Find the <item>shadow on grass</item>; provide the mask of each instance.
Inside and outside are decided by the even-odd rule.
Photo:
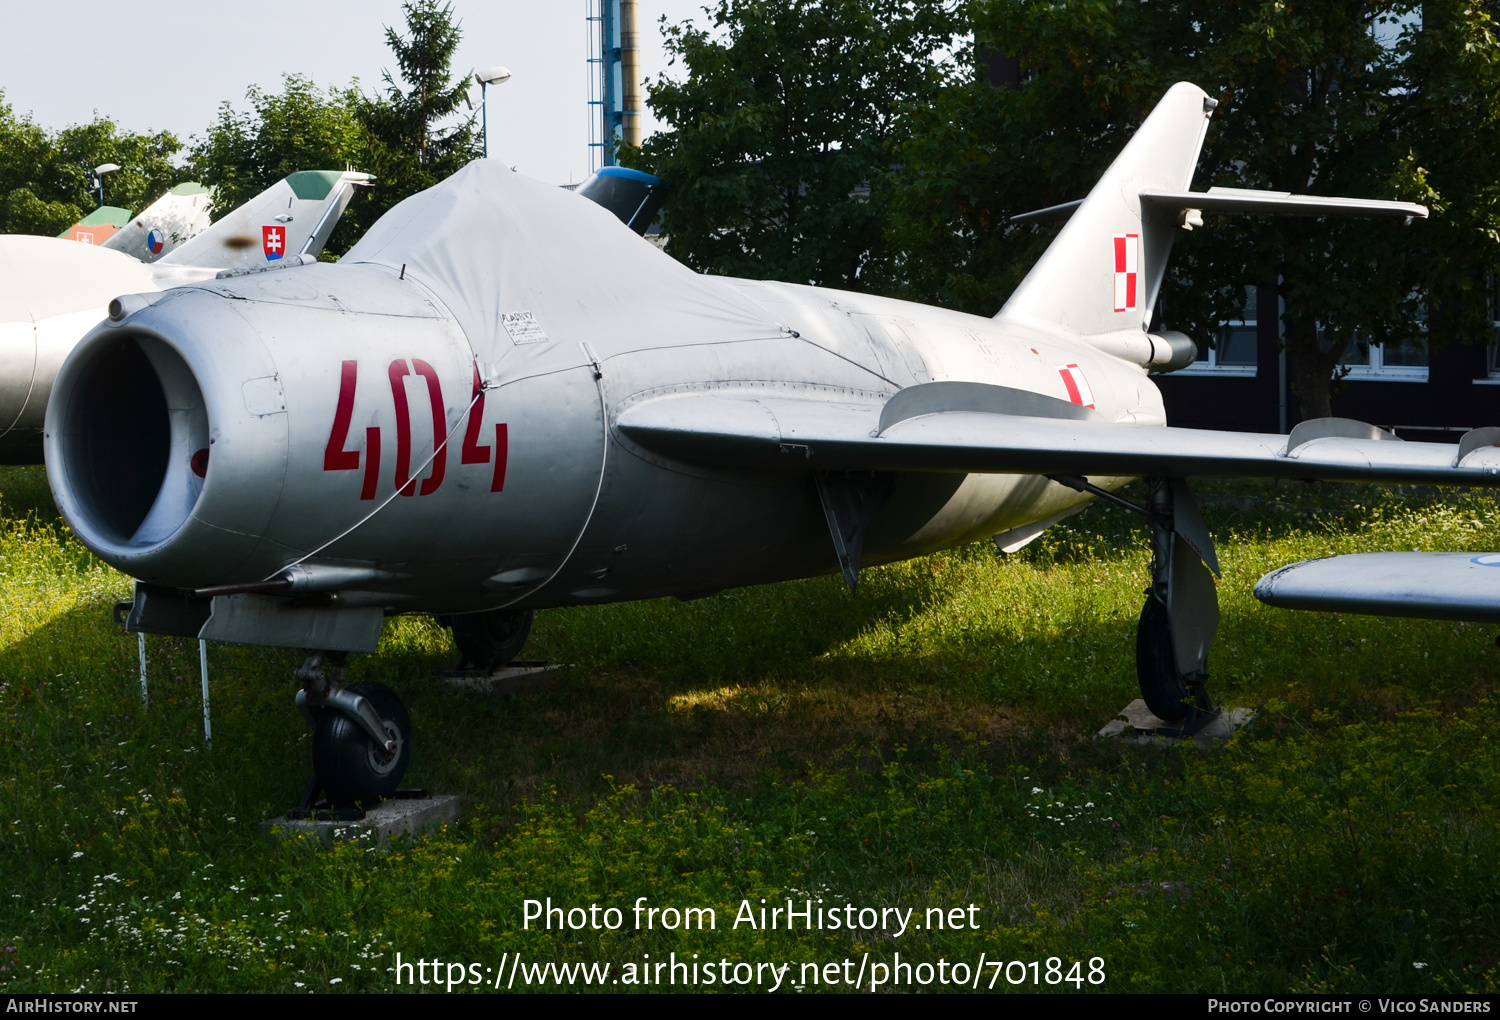
[[[568,797],[593,798],[614,781],[640,786],[739,787],[851,753],[871,764],[904,745],[915,762],[940,759],[950,747],[972,746],[989,761],[1014,762],[1092,754],[1089,736],[1136,694],[1133,647],[1142,563],[1039,568],[980,547],[867,571],[857,595],[830,577],[737,591],[690,603],[664,600],[542,612],[525,655],[563,663],[552,686],[511,697],[451,688],[433,678],[455,655],[448,634],[424,616],[388,620],[380,654],[353,658],[349,678],[384,681],[407,700],[416,730],[410,782],[488,804],[503,822],[519,802],[551,786]],[[0,754],[8,770],[34,772],[41,802],[64,807],[42,788],[42,774],[84,804],[76,824],[88,832],[102,804],[85,796],[92,784],[117,796],[130,784],[182,788],[190,801],[238,818],[278,814],[299,798],[309,770],[309,736],[292,703],[299,652],[214,644],[209,651],[215,744],[203,743],[196,641],[149,638],[151,705],[141,707],[135,645],[98,605],[62,614],[0,652],[0,683],[8,684],[13,739]],[[1214,695],[1230,704],[1284,704],[1291,710],[1347,721],[1388,718],[1434,695],[1456,709],[1492,687],[1496,670],[1484,627],[1289,613],[1266,609],[1238,590],[1229,593],[1212,669]]]

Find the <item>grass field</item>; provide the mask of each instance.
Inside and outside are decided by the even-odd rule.
[[[1210,667],[1215,699],[1257,710],[1257,721],[1217,752],[1095,743],[1091,735],[1134,696],[1133,639],[1148,564],[1144,534],[1116,509],[1093,507],[1009,558],[985,544],[866,572],[857,596],[834,577],[730,593],[688,604],[666,601],[540,613],[526,655],[568,664],[555,683],[511,699],[447,688],[430,678],[454,656],[446,633],[422,618],[388,621],[380,654],[353,662],[351,679],[380,679],[401,691],[417,729],[410,783],[464,797],[458,827],[386,848],[266,839],[257,825],[296,802],[307,775],[310,739],[292,704],[296,653],[211,646],[214,746],[202,741],[196,642],[152,638],[150,709],[140,703],[135,643],[108,620],[130,582],[86,554],[56,518],[39,468],[0,470],[0,864],[0,990],[19,991],[393,991],[395,959],[472,963],[489,986],[493,968],[550,963],[609,963],[609,990],[623,990],[659,962],[790,963],[779,989],[826,990],[832,972],[800,966],[845,961],[917,990],[975,975],[980,989],[1153,991],[1495,991],[1500,982],[1500,758],[1494,627],[1290,613],[1259,606],[1249,592],[1262,572],[1308,556],[1373,549],[1500,549],[1500,517],[1491,498],[1331,486],[1201,485],[1207,519],[1221,548],[1223,625]],[[911,909],[919,930],[768,930],[732,921],[759,902]],[[522,929],[523,900],[550,897],[554,905],[621,909],[619,931]],[[634,926],[637,897],[658,908],[715,908],[713,930]],[[1018,974],[987,961],[1038,961]]]

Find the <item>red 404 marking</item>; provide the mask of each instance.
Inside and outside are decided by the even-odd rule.
[[[446,472],[446,419],[439,377],[431,365],[420,359],[396,359],[387,368],[396,419],[395,487],[404,496],[431,495],[442,485]],[[494,462],[491,492],[502,492],[508,458],[508,429],[505,423],[496,423],[494,447],[480,445],[485,399],[476,365],[474,371],[474,391],[460,461],[464,465]],[[361,458],[359,449],[347,449],[358,376],[357,360],[342,361],[339,391],[333,423],[324,453],[324,471],[359,470]],[[412,431],[410,408],[406,390],[406,378],[415,374],[426,383],[432,419],[433,440],[437,448],[431,460],[431,473],[419,482],[411,476]],[[369,501],[375,497],[379,480],[381,449],[381,428],[372,426],[366,429],[364,473],[360,499]]]
[[[476,363],[473,374],[473,391],[471,395],[473,406],[469,413],[469,419],[461,452],[461,464],[478,464],[491,462],[492,447],[479,445],[484,414],[485,396]],[[491,491],[498,492],[503,490],[508,457],[508,431],[506,423],[496,423],[495,428],[495,440],[493,448],[494,462]]]

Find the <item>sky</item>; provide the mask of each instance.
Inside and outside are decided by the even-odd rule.
[[[95,111],[132,131],[171,130],[186,144],[207,131],[224,99],[247,111],[246,88],[253,83],[275,93],[285,73],[301,73],[323,86],[344,86],[357,77],[367,92],[382,84],[382,70],[396,66],[385,41],[384,25],[405,29],[400,0],[256,0],[231,4],[199,0],[0,0],[0,91],[15,111],[52,130],[93,119]],[[583,180],[589,173],[585,0],[451,0],[464,34],[454,62],[457,72],[503,64],[514,73],[510,82],[489,89],[490,153],[525,174],[555,183]],[[657,20],[704,22],[702,0],[639,0],[641,68],[647,82],[668,70]],[[659,127],[648,109],[644,113],[643,135]]]

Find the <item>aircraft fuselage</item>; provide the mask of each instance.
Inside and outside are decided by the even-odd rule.
[[[707,592],[830,572],[838,567],[816,488],[806,474],[757,475],[684,464],[643,449],[613,427],[619,415],[639,402],[685,392],[800,397],[877,410],[902,387],[957,379],[1026,390],[1093,407],[1107,420],[1164,424],[1160,395],[1143,369],[1064,338],[1006,333],[992,320],[905,302],[782,284],[737,281],[732,285],[785,326],[753,340],[672,334],[621,345],[604,321],[588,340],[548,335],[546,321],[512,323],[507,342],[478,351],[438,297],[414,279],[375,265],[317,265],[175,289],[90,335],[65,368],[47,439],[54,487],[81,539],[115,566],[145,581],[183,589],[260,582],[296,563],[323,572],[346,605],[379,605],[390,611],[465,612],[509,605],[533,608]],[[1089,498],[1037,476],[908,473],[898,476],[863,545],[865,565],[902,559],[992,535],[1061,513]]]

